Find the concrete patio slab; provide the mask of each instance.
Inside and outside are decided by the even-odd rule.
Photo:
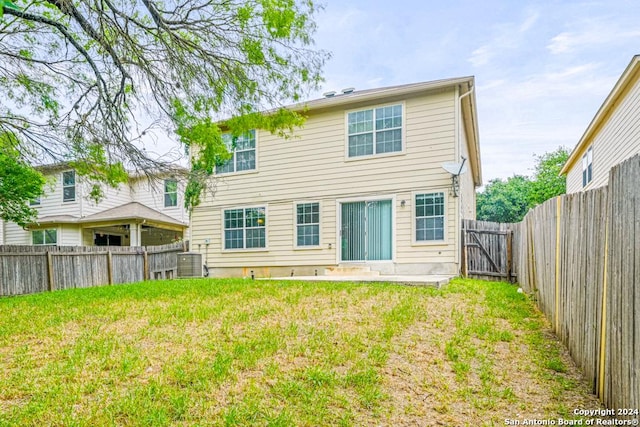
[[[379,282],[392,283],[415,286],[433,286],[439,288],[448,283],[455,276],[447,275],[382,275],[378,276],[358,275],[323,275],[319,276],[295,276],[283,277],[261,278],[256,280],[302,281],[317,282],[351,282],[364,283]]]

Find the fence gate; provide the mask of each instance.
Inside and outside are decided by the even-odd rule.
[[[498,279],[512,281],[515,277],[512,270],[512,231],[507,229],[507,224],[494,223],[482,221],[464,220],[462,232],[462,252],[463,258],[462,262],[463,276],[494,280]]]

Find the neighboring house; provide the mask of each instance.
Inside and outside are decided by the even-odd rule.
[[[607,185],[610,169],[617,164],[640,152],[640,55],[635,55],[594,117],[560,173],[567,176],[567,193],[573,193]]]
[[[234,157],[216,172],[216,195],[206,197],[192,215],[192,248],[202,253],[213,276],[248,276],[252,270],[257,277],[323,274],[326,267],[346,266],[367,267],[385,274],[458,274],[460,266],[460,225],[463,218],[475,218],[475,188],[481,184],[480,158],[473,76],[362,91],[346,90],[339,94],[326,94],[324,98],[289,107],[304,113],[308,118],[303,128],[296,131],[294,138],[285,140],[266,131],[257,129],[229,143],[234,149]],[[443,169],[442,164],[462,161],[464,156],[468,170],[460,176],[458,196],[452,190],[452,175]]]
[[[40,167],[48,182],[45,186],[45,194],[37,200],[31,201],[30,205],[38,210],[38,220],[26,230],[13,223],[0,221],[0,244],[78,246],[140,246],[165,244],[185,238],[188,225],[188,215],[185,210],[183,196],[184,186],[181,180],[169,175],[157,177],[157,182],[153,182],[144,174],[131,176],[128,184],[122,185],[115,189],[107,186],[104,189],[104,198],[97,204],[87,197],[91,188],[90,184],[86,182],[71,169],[63,164]]]

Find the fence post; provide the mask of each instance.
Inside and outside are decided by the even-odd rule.
[[[466,239],[466,228],[467,224],[465,220],[462,220],[462,237],[461,235],[462,243],[461,265],[462,271],[462,276],[467,279],[468,276],[467,254]]]
[[[603,277],[602,303],[601,328],[600,344],[598,386],[598,396],[602,402],[604,402],[605,370],[606,346],[607,298],[607,285],[608,263],[609,220],[609,214],[605,221],[605,237],[604,254]]]
[[[143,280],[149,280],[149,266],[148,253],[146,249],[143,252]]]
[[[113,279],[112,260],[112,253],[111,251],[107,251],[107,266],[108,280],[108,284],[111,285],[113,284]]]
[[[46,254],[47,261],[48,281],[48,290],[51,291],[55,290],[55,285],[54,281],[53,270],[52,255],[50,251],[47,251]]]
[[[560,263],[560,252],[561,218],[561,212],[562,200],[561,196],[556,196],[556,227],[555,264],[555,330],[557,334],[560,332]]]
[[[507,252],[507,257],[506,261],[507,263],[506,267],[507,273],[507,280],[511,283],[513,283],[512,272],[512,244],[513,230],[507,230],[506,238]]]
[[[535,244],[534,240],[535,236],[533,229],[532,221],[528,215],[525,219],[527,221],[526,225],[528,238],[528,242],[527,242],[529,246],[528,251],[529,255],[527,258],[530,270],[530,282],[531,292],[537,292],[536,260],[535,259]],[[540,304],[538,300],[538,305],[540,308]]]

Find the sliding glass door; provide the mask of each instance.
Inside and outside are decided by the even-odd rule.
[[[342,203],[341,208],[341,261],[367,261],[392,260],[392,200],[377,200],[373,201]]]

